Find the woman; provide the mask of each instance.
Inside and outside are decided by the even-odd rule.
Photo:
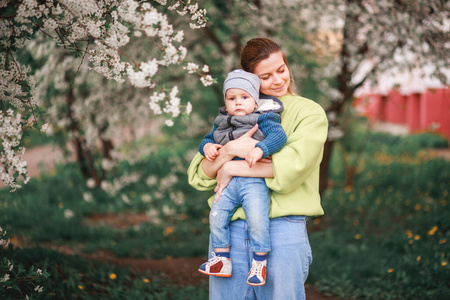
[[[319,168],[323,152],[323,146],[327,136],[328,124],[324,110],[315,102],[292,93],[292,77],[285,55],[275,42],[264,38],[258,38],[248,41],[241,54],[241,65],[244,70],[256,74],[261,80],[260,93],[277,97],[283,102],[284,110],[281,116],[281,124],[287,135],[287,143],[280,151],[273,155],[271,162],[261,161],[250,169],[244,160],[233,160],[234,156],[244,158],[249,150],[255,147],[257,141],[250,138],[257,128],[252,129],[244,136],[228,143],[220,150],[220,154],[212,163],[199,154],[194,157],[188,170],[189,183],[198,190],[213,190],[219,195],[233,177],[265,177],[267,186],[271,189],[270,233],[272,250],[269,255],[267,269],[267,281],[264,286],[256,287],[247,285],[246,280],[251,262],[252,254],[248,246],[248,233],[242,208],[238,209],[231,219],[230,226],[232,243],[230,255],[233,262],[233,273],[231,278],[210,277],[210,299],[305,299],[304,285],[312,258],[306,228],[306,217],[323,215],[318,189],[319,185]]]

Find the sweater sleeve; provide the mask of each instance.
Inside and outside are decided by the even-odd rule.
[[[277,114],[272,112],[261,115],[258,119],[259,128],[265,136],[265,139],[259,142],[254,146],[259,147],[263,150],[263,157],[265,158],[277,152],[285,145],[287,138],[285,133],[281,125],[281,117]]]
[[[208,143],[215,143],[214,137],[214,133],[217,128],[217,126],[215,122],[214,125],[212,132],[206,135],[203,140],[200,144],[199,149],[200,154],[204,156],[204,152],[203,150],[204,146]]]
[[[266,179],[267,186],[272,190],[281,194],[288,194],[304,183],[319,166],[322,159],[324,143],[327,137],[328,123],[325,112],[320,108],[311,113],[301,116],[297,116],[294,121],[292,132],[289,133],[286,145],[278,152],[273,155],[272,160],[274,173],[274,177]]]
[[[206,191],[213,190],[217,182],[215,178],[211,178],[206,175],[203,171],[201,164],[204,158],[204,156],[199,153],[197,153],[192,160],[189,167],[187,171],[189,184],[194,188],[200,191]]]

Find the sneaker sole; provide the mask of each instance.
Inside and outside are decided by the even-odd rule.
[[[261,283],[252,283],[247,281],[247,284],[251,286],[260,286],[265,285],[265,282]]]
[[[213,273],[209,273],[200,269],[198,269],[199,272],[204,274],[207,275],[221,277],[229,277],[233,276],[231,274],[227,274]]]

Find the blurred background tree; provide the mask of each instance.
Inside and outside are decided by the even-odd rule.
[[[321,178],[320,189],[321,193],[326,189],[328,182],[328,172],[334,141],[342,137],[347,129],[343,119],[351,117],[348,113],[355,91],[362,86],[375,87],[378,78],[387,72],[400,72],[416,68],[432,70],[422,75],[436,77],[444,84],[449,84],[449,79],[444,75],[444,71],[449,69],[447,33],[449,29],[449,4],[445,1],[366,1],[321,0],[317,1],[216,1],[204,2],[211,19],[206,28],[189,38],[192,42],[191,46],[196,59],[210,66],[213,73],[221,83],[226,73],[232,69],[238,67],[240,50],[251,37],[268,37],[277,42],[286,53],[295,79],[295,89],[297,93],[320,103],[327,110],[330,126],[328,139],[325,145],[324,157],[321,167]],[[220,84],[211,89],[199,90],[198,96],[194,93],[195,112],[210,118],[214,115],[217,104],[221,104],[222,93]],[[352,173],[352,167],[347,172]]]

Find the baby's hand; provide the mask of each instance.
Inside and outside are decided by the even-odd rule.
[[[250,151],[248,152],[246,157],[245,159],[251,169],[255,164],[255,163],[263,157],[263,150],[257,146]]]
[[[218,150],[223,147],[223,146],[219,144],[208,143],[206,144],[205,144],[203,149],[205,156],[208,161],[214,161],[217,157],[219,155],[219,151]]]

